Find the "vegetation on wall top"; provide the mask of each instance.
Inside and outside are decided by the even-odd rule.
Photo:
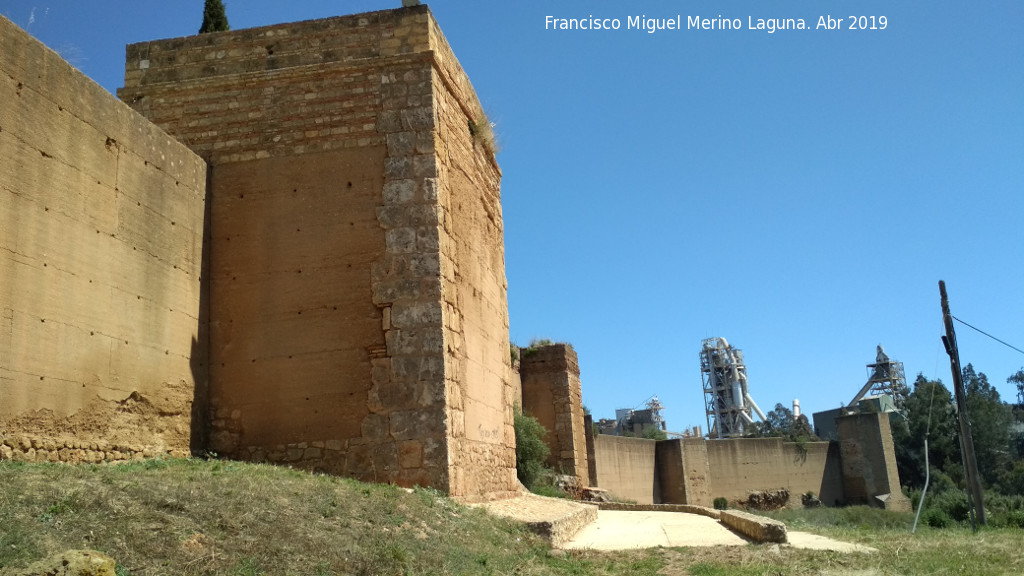
[[[224,5],[222,0],[205,0],[202,25],[199,31],[200,34],[213,32],[226,31],[230,29]]]

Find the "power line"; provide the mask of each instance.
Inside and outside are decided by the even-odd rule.
[[[1000,343],[1014,350],[1024,354],[1024,350],[1020,349],[975,327],[963,321],[956,317],[951,315],[953,319],[970,328]]]

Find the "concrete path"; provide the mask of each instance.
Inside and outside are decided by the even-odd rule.
[[[826,537],[805,532],[787,531],[787,536],[790,546],[797,548],[820,550],[828,550],[840,552],[851,552],[872,553],[877,552],[877,549],[859,544],[834,540]]]
[[[617,550],[660,547],[743,546],[749,542],[723,526],[716,520],[705,516],[676,512],[607,511],[602,509],[598,514],[597,521],[584,528],[561,547],[567,549]],[[788,531],[789,543],[782,546],[843,552],[876,552],[871,548],[856,544],[838,541],[809,533]]]
[[[693,514],[673,512],[608,511],[600,509],[597,521],[584,528],[562,548],[571,549],[617,550],[656,547],[684,547],[730,545],[745,545],[747,542],[711,518]]]

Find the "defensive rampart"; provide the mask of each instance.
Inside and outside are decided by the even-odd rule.
[[[201,408],[206,385],[206,343],[201,329],[205,303],[202,296],[204,215],[206,167],[201,159],[76,70],[8,20],[0,17],[0,360],[0,457],[24,460],[105,461],[164,454],[185,454],[203,443]]]
[[[548,431],[544,439],[550,450],[548,464],[558,472],[576,476],[588,485],[589,471],[578,356],[569,344],[553,344],[524,350],[520,368],[522,404],[525,413],[536,418]]]
[[[489,126],[469,82],[426,6],[129,45],[122,99],[205,158],[211,165],[210,383],[211,449],[233,458],[279,462],[372,480],[433,486],[466,498],[513,491],[515,484],[513,405],[498,169],[486,133]]]

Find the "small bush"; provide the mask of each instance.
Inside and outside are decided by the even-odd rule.
[[[514,427],[516,439],[516,454],[517,474],[520,481],[528,489],[533,491],[545,474],[551,475],[551,471],[545,466],[545,462],[550,453],[550,449],[542,439],[548,431],[533,417],[525,415],[517,406],[515,411],[514,422]]]
[[[941,509],[935,508],[929,508],[923,513],[922,518],[925,524],[933,528],[938,528],[940,529],[949,527],[953,522],[949,515]]]
[[[723,497],[718,497],[714,499],[713,504],[714,509],[719,510],[724,510],[728,508],[728,500]]]
[[[664,431],[657,427],[648,427],[643,430],[641,437],[652,440],[667,440],[667,435]]]
[[[1011,512],[1006,512],[994,514],[991,524],[995,527],[1000,527],[1024,529],[1024,511],[1009,511]]]
[[[935,496],[930,503],[926,501],[928,508],[934,508],[940,510],[945,513],[948,518],[958,523],[962,523],[969,520],[969,509],[966,492],[960,490],[948,490]]]

